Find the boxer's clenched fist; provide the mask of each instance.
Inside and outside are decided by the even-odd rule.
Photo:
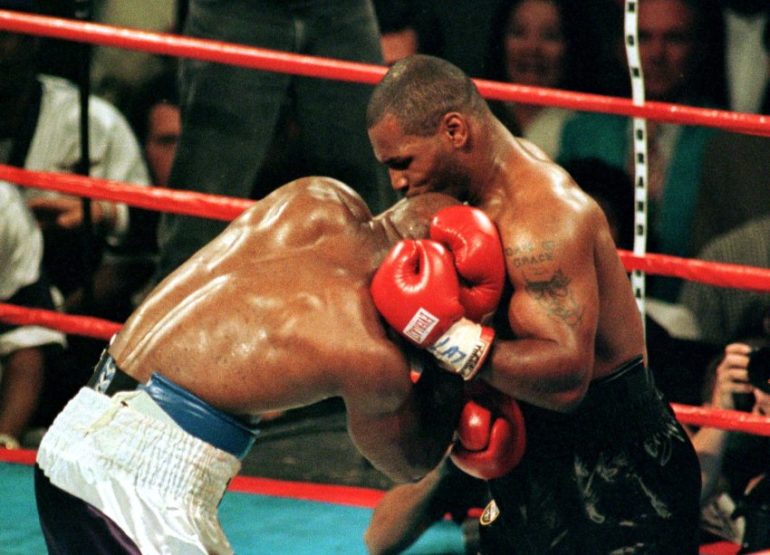
[[[465,310],[460,300],[460,286],[452,255],[439,243],[429,240],[403,240],[393,247],[375,273],[371,286],[371,291],[375,306],[388,323],[412,344],[428,350],[438,361],[443,368],[461,375],[466,381],[475,375],[485,360],[494,338],[494,330],[464,318]]]

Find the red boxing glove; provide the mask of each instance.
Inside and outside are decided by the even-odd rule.
[[[455,465],[466,473],[477,478],[488,480],[503,476],[517,466],[524,454],[526,447],[526,435],[523,415],[517,402],[512,398],[488,386],[477,386],[462,411],[457,431],[457,438],[453,446],[450,456]]]
[[[477,373],[488,355],[494,336],[493,330],[464,318],[465,311],[459,300],[460,286],[451,254],[439,243],[428,240],[405,240],[395,244],[374,275],[370,288],[375,306],[387,322],[412,344],[428,350],[438,361],[442,367],[469,380]]]
[[[453,253],[455,266],[461,279],[460,302],[466,310],[465,315],[469,319],[480,322],[486,316],[494,312],[500,300],[505,280],[505,268],[502,243],[496,226],[482,210],[465,205],[456,205],[441,210],[431,219],[430,238],[443,244]]]

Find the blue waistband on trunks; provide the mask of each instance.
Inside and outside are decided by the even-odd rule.
[[[220,410],[213,407],[195,395],[155,372],[147,384],[141,384],[119,368],[114,360],[105,348],[87,385],[98,392],[111,396],[120,391],[132,391],[141,388],[186,432],[204,441],[241,459],[248,453],[254,442],[258,433],[257,429]]]
[[[202,440],[241,459],[248,453],[255,441],[258,431],[251,427],[222,411],[215,408],[190,392],[155,372],[147,383],[140,385],[139,389],[143,390],[186,432]]]

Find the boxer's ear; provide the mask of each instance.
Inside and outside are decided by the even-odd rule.
[[[467,118],[462,114],[458,112],[448,112],[443,117],[441,121],[441,127],[440,131],[450,142],[454,148],[460,149],[464,147],[468,141],[469,137],[469,127]]]

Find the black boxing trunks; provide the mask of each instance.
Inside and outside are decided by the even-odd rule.
[[[39,516],[50,553],[233,553],[219,522],[217,509],[228,483],[240,471],[240,460],[253,444],[256,430],[237,418],[218,410],[162,376],[155,373],[147,384],[139,384],[119,369],[109,355],[103,355],[88,388],[82,388],[57,417],[45,435],[38,451],[35,482]]]
[[[506,476],[489,482],[493,499],[480,517],[481,552],[485,554],[679,554],[698,554],[700,473],[697,456],[685,432],[655,386],[650,372],[639,357],[623,365],[610,375],[594,381],[578,409],[567,415],[521,403],[527,426],[527,452],[519,465]]]

